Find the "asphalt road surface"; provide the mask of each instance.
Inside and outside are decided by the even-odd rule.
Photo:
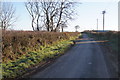
[[[104,54],[101,49],[97,42],[90,38],[85,34],[83,34],[83,39],[81,40],[75,41],[77,42],[66,54],[62,56],[58,59],[51,65],[43,70],[39,72],[38,72],[31,76],[31,78],[110,78],[110,74],[108,69],[108,65],[107,67],[105,59],[103,55]]]

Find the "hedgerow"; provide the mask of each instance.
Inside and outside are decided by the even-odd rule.
[[[110,32],[98,33],[92,33],[92,36],[95,37],[97,38],[95,39],[104,40],[108,40],[108,45],[113,48],[111,49],[116,52],[119,52],[120,50],[118,49],[118,45],[120,45],[120,43],[118,41],[120,38],[120,32],[114,31],[108,31]]]
[[[19,76],[21,76],[27,72],[33,67],[40,64],[40,63],[55,57],[58,56],[62,55],[64,52],[69,46],[69,45],[73,43],[69,40],[76,39],[74,38],[78,37],[79,33],[67,32],[63,33],[57,32],[59,33],[49,32],[41,32],[23,31],[3,31],[3,36],[2,34],[3,42],[3,48],[2,46],[3,52],[3,59],[2,66],[3,70],[2,72],[3,78],[15,78]]]
[[[67,40],[70,39],[70,38],[75,36],[79,34],[77,33],[62,33],[46,32],[39,32],[23,31],[3,31],[2,40],[3,40],[3,44],[2,48],[3,54],[2,53],[3,58],[2,58],[4,63],[5,62],[6,62],[10,60],[14,60],[21,56],[22,55],[27,53],[31,51],[33,51],[42,50],[42,46],[45,47],[45,46],[50,45],[56,42],[57,41],[63,40]]]

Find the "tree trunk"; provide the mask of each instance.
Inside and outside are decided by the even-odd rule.
[[[47,22],[46,23],[47,27],[47,31],[50,31],[50,27],[49,22],[50,24],[48,12],[46,10],[46,16]]]
[[[38,14],[37,23],[37,31],[39,31],[39,16]]]
[[[62,26],[62,33],[64,31]]]
[[[63,11],[62,13],[63,9],[62,7],[63,3],[62,1],[61,6],[61,8],[59,18],[58,22],[55,29],[55,32],[58,32],[56,31],[59,26],[61,19],[62,15]]]
[[[33,18],[31,24],[32,26],[34,32],[34,27],[33,22],[34,24],[34,19]]]

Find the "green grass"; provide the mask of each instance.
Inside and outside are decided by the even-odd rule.
[[[69,40],[62,40],[64,41],[59,41],[51,45],[45,46],[47,47],[41,46],[42,49],[39,51],[35,51],[29,52],[26,54],[22,56],[18,59],[15,61],[9,61],[8,63],[4,63],[2,64],[3,70],[3,78],[14,78],[22,75],[28,71],[29,69],[30,68],[38,64],[43,61],[53,58],[56,56],[59,56],[65,53],[63,52],[73,43]]]

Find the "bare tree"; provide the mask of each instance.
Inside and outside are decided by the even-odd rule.
[[[29,1],[25,3],[25,6],[31,17],[32,18],[31,25],[34,31],[36,28],[39,32],[40,29],[39,26],[40,28],[39,23],[40,21],[39,20],[41,17],[41,12],[42,14],[41,10],[42,10],[39,2],[31,1]]]
[[[78,25],[75,26],[76,32],[79,32],[77,30],[81,27]]]
[[[44,1],[40,3],[42,3],[42,7],[45,15],[46,20],[45,23],[48,31],[53,31],[57,32],[58,29],[60,29],[61,20],[63,23],[63,21],[66,22],[71,19],[72,19],[72,15],[74,11],[73,11],[72,7],[73,8],[72,6],[75,4],[73,2],[69,2],[69,0],[63,0],[62,2],[60,1],[52,2],[51,0],[48,2],[44,2]]]
[[[34,30],[35,26],[40,27],[45,27],[47,31],[55,31],[55,32],[59,31],[61,24],[61,23],[65,22],[65,24],[68,20],[72,19],[72,15],[74,11],[73,12],[73,8],[72,10],[74,4],[73,2],[69,2],[69,0],[61,0],[63,1],[56,0],[52,1],[54,0],[50,0],[44,1],[45,0],[41,0],[36,2],[32,1],[34,2],[29,2],[25,3],[26,8],[31,16],[32,18],[32,22],[31,22],[33,30]],[[43,25],[39,26],[38,26],[40,21],[42,22],[41,24]]]
[[[13,25],[13,24],[16,20],[17,18],[15,16],[15,8],[14,8],[12,3],[8,2],[2,2],[0,8],[1,12],[0,10],[1,14],[0,12],[1,16],[0,14],[0,24],[1,26],[0,27],[5,30],[9,27]]]
[[[58,12],[58,5],[59,5],[58,1],[54,2],[52,0],[48,0],[48,2],[42,1],[41,2],[42,7],[45,20],[44,19],[45,26],[48,32],[49,31],[53,31],[55,26],[55,16],[57,16]]]

